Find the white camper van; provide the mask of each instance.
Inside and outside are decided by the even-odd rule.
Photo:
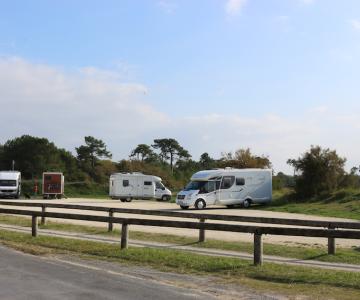
[[[13,198],[17,199],[20,197],[21,189],[21,173],[17,171],[0,171],[0,198]]]
[[[196,209],[202,209],[210,205],[224,205],[230,208],[236,205],[240,204],[247,209],[253,203],[266,203],[272,201],[272,171],[269,169],[240,169],[227,168],[223,169],[207,170],[194,173],[188,185],[181,191],[177,194],[176,202],[182,209],[186,209],[194,205]]]
[[[113,199],[119,199],[123,202],[129,202],[133,199],[148,199],[155,198],[159,200],[167,201],[171,199],[172,194],[170,190],[165,187],[162,183],[160,177],[135,172],[133,173],[115,173],[110,176],[109,191],[109,196]]]

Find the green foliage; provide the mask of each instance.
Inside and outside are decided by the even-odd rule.
[[[238,149],[234,154],[231,152],[226,153],[222,153],[222,158],[219,163],[219,166],[224,167],[230,167],[242,169],[245,168],[271,168],[271,163],[268,157],[264,156],[265,155],[260,156],[256,156],[252,154],[250,148],[244,149]]]
[[[15,162],[15,168],[21,171],[25,178],[41,177],[42,173],[45,171],[59,171],[66,172],[66,165],[62,158],[72,155],[70,153],[59,149],[45,138],[34,137],[27,135],[23,135],[23,136],[7,141],[3,147],[1,162],[1,169],[11,169],[13,159]]]
[[[111,158],[112,154],[108,151],[107,151],[105,143],[101,140],[95,138],[91,136],[85,136],[85,145],[76,148],[77,156],[80,165],[83,170],[91,175],[94,179],[96,176],[95,172],[95,168],[101,157],[102,158]]]
[[[140,144],[131,152],[130,157],[131,158],[132,158],[136,157],[137,159],[142,161],[153,158],[155,154],[152,150],[150,146],[145,144]]]
[[[191,156],[188,151],[183,148],[175,139],[171,138],[164,138],[162,139],[156,139],[154,140],[154,144],[151,146],[155,149],[159,149],[160,151],[160,157],[163,161],[170,160],[170,167],[173,172],[173,166],[176,159],[182,160],[183,159],[189,159]]]
[[[285,188],[293,188],[295,185],[295,181],[293,176],[290,176],[285,174],[281,172],[280,172],[275,176],[273,176],[273,183],[272,181],[273,190],[281,190]]]
[[[323,149],[319,146],[311,146],[310,150],[297,159],[289,159],[288,164],[292,165],[295,169],[295,171],[300,173],[300,175],[296,176],[296,184],[295,188],[298,195],[302,197],[306,197],[331,192],[337,189],[342,180],[345,173],[344,166],[346,159],[338,156],[335,150],[331,151],[330,149]]]

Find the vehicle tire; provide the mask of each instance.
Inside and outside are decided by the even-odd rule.
[[[131,196],[130,198],[129,196],[128,199],[127,197],[125,201],[127,202],[131,202],[132,200]]]
[[[167,195],[163,195],[161,199],[163,201],[169,201],[170,199],[171,198]]]
[[[243,203],[243,207],[245,208],[249,208],[251,205],[251,200],[249,199],[245,199]]]
[[[188,209],[189,207],[190,206],[186,206],[180,205],[181,209]]]
[[[227,208],[231,209],[235,207],[235,205],[227,205],[226,204]]]
[[[205,208],[206,206],[206,204],[204,200],[203,199],[199,199],[197,200],[196,200],[195,204],[195,208],[199,210],[201,210]]]

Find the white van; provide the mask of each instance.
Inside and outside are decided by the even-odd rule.
[[[109,191],[109,196],[113,199],[119,199],[123,202],[129,202],[133,199],[149,199],[154,198],[160,200],[166,201],[170,200],[172,195],[171,191],[162,184],[160,177],[135,172],[133,173],[115,173],[110,176]]]
[[[240,204],[247,209],[253,203],[269,203],[272,199],[272,170],[268,169],[240,169],[226,168],[224,169],[206,170],[198,172],[193,175],[189,184],[181,191],[177,195],[176,202],[182,209],[186,209],[194,205],[196,209],[201,209],[211,205],[224,205],[230,208]]]
[[[20,197],[21,189],[21,173],[17,171],[0,171],[0,198],[12,198],[17,199]]]

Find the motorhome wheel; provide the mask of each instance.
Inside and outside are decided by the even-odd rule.
[[[243,203],[243,207],[245,208],[249,208],[251,205],[251,201],[249,199],[245,199]]]
[[[188,209],[189,207],[190,206],[186,206],[180,205],[181,209]]]
[[[196,209],[200,210],[205,208],[206,207],[206,203],[205,202],[203,199],[198,199],[195,203],[195,205]]]
[[[132,200],[131,196],[130,198],[129,196],[127,199],[126,197],[126,202],[131,202]]]
[[[169,197],[170,196],[164,195],[162,197],[162,201],[166,201],[170,200]]]

